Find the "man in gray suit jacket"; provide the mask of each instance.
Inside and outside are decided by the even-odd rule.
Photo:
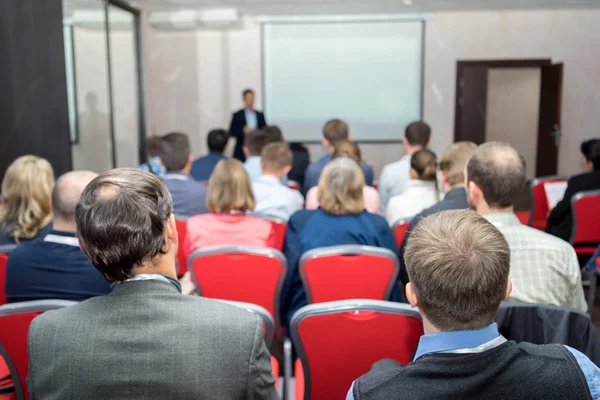
[[[263,327],[258,317],[244,310],[199,297],[184,296],[176,279],[175,260],[178,242],[170,195],[162,182],[152,174],[132,169],[117,169],[102,174],[92,181],[83,192],[76,214],[78,235],[82,251],[115,287],[108,296],[94,298],[64,309],[46,312],[33,321],[29,334],[29,365],[28,386],[32,399],[277,399],[270,363],[270,357],[263,340]]]

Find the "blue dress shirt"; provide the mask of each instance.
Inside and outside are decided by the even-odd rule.
[[[499,337],[499,333],[495,322],[482,329],[466,331],[442,332],[434,334],[424,335],[420,338],[416,353],[413,361],[425,355],[438,352],[445,352],[475,348],[483,345]],[[571,347],[565,346],[573,355],[580,367],[586,380],[593,399],[600,399],[600,369],[596,366],[584,355]],[[346,400],[354,400],[353,393],[353,383],[347,396]]]
[[[174,215],[190,216],[207,213],[206,203],[207,187],[202,183],[195,180],[189,175],[181,173],[167,172],[162,179],[170,192],[173,202]]]
[[[212,152],[207,155],[199,158],[194,161],[192,167],[190,175],[197,181],[208,181],[217,163],[221,160],[227,159],[223,154],[219,153]]]
[[[298,263],[301,255],[310,250],[332,246],[357,244],[384,248],[396,252],[396,244],[393,234],[386,221],[382,216],[364,211],[356,215],[335,215],[329,214],[321,209],[316,210],[302,210],[294,213],[288,222],[283,253],[286,257],[288,268],[281,297],[281,306],[280,311],[281,319],[288,326],[294,312],[306,304],[306,297],[300,276]],[[395,285],[390,296],[390,300],[399,301],[399,286]]]
[[[246,125],[251,129],[257,129],[258,127],[258,120],[256,111],[252,110],[244,109],[244,112],[246,121]]]
[[[244,166],[251,180],[254,180],[262,175],[261,158],[260,156],[251,156],[244,161]]]
[[[262,175],[252,181],[252,188],[256,202],[256,206],[253,212],[256,216],[276,218],[287,221],[293,213],[303,208],[304,200],[302,196],[298,191],[291,189],[275,176],[269,175]]]
[[[304,195],[313,187],[318,185],[318,181],[321,174],[327,163],[331,160],[331,154],[326,154],[317,161],[310,164],[306,171],[304,183],[303,187],[303,191]],[[373,186],[373,180],[374,174],[373,170],[371,166],[365,163],[362,164],[363,171],[365,178],[365,182],[366,186]]]
[[[140,164],[139,169],[146,172],[150,172],[159,177],[161,177],[167,172],[159,156],[151,158],[148,162]]]

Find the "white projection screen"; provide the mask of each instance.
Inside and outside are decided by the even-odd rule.
[[[330,118],[340,118],[348,122],[353,140],[360,141],[401,141],[406,124],[421,118],[423,38],[423,22],[419,20],[407,21],[340,22],[300,22],[296,23],[270,22],[263,23],[263,83],[264,109],[267,122],[281,126],[287,141],[321,141],[323,124]]]

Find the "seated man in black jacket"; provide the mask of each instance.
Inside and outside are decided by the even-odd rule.
[[[398,365],[380,368],[356,380],[348,394],[348,399],[362,400],[381,399],[527,399],[592,399],[600,388],[600,370],[582,353],[562,345],[537,345],[508,341],[498,333],[495,317],[501,301],[507,298],[513,288],[509,280],[510,252],[508,244],[498,229],[485,219],[468,210],[442,211],[424,219],[415,228],[406,246],[405,259],[410,279],[405,291],[411,305],[418,308],[422,317],[425,336],[421,337],[413,362],[405,367]]]

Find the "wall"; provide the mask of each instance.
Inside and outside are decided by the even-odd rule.
[[[594,50],[596,43],[600,42],[600,11],[595,10],[567,11],[466,12],[458,13],[438,13],[426,22],[424,116],[433,129],[432,148],[440,154],[453,140],[456,64],[457,60],[515,58],[551,58],[565,63],[562,118],[563,138],[560,149],[559,170],[560,174],[570,174],[580,170],[578,145],[582,139],[599,134],[595,130],[598,123],[596,115],[600,105],[600,77],[597,72],[600,65],[600,54]],[[145,37],[147,106],[149,131],[160,134],[173,129],[179,129],[191,134],[194,151],[199,154],[205,153],[205,134],[211,127],[228,125],[231,111],[240,107],[240,93],[246,86],[257,90],[257,107],[261,107],[261,71],[260,26],[249,17],[243,20],[243,28],[231,31],[159,32],[147,27]],[[396,160],[404,153],[400,144],[365,144],[361,146],[365,160],[374,164],[377,173],[385,163]],[[318,145],[310,145],[314,158],[321,149]]]

